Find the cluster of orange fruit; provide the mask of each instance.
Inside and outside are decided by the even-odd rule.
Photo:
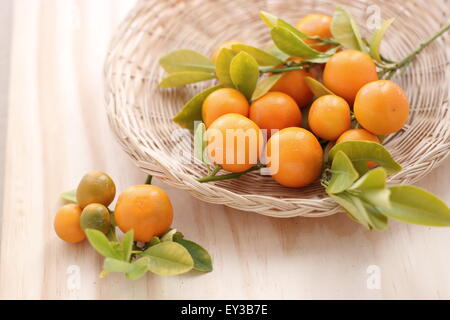
[[[131,186],[121,193],[117,201],[113,215],[108,208],[115,198],[116,190],[114,182],[107,174],[100,171],[90,171],[81,180],[76,191],[76,203],[67,204],[59,209],[54,219],[54,226],[56,233],[62,240],[73,243],[81,242],[86,239],[85,230],[90,229],[98,230],[106,234],[117,225],[124,233],[134,229],[134,241],[149,242],[153,237],[163,235],[169,230],[173,219],[173,209],[168,195],[161,189],[152,185],[141,185]]]
[[[285,72],[268,93],[250,103],[240,91],[230,88],[222,88],[215,91],[206,98],[202,106],[202,118],[206,128],[207,151],[210,159],[228,172],[243,172],[253,167],[263,154],[268,160],[267,165],[272,176],[279,184],[289,187],[303,187],[313,182],[320,176],[323,165],[323,148],[318,138],[333,143],[355,140],[365,140],[380,143],[379,137],[396,132],[402,128],[408,119],[409,111],[409,102],[403,90],[394,82],[387,80],[379,80],[375,63],[368,54],[357,50],[339,50],[323,65]],[[298,21],[297,27],[300,31],[310,36],[316,36],[326,39],[331,37],[330,26],[333,18],[322,14],[311,14]],[[313,93],[305,80],[306,76],[318,79],[322,78],[323,85],[334,94],[320,96],[314,100]],[[212,57],[213,62],[223,48],[229,48],[240,42],[228,41],[217,48]],[[310,46],[319,51],[329,50],[331,45],[315,45],[316,40],[304,39]],[[248,131],[254,131],[257,138],[256,148],[251,149],[251,142],[248,136]],[[239,146],[235,139],[246,132],[245,143]],[[269,139],[265,146],[262,131],[266,131]],[[358,122],[357,128],[352,128],[352,117]],[[300,57],[291,57],[290,60],[301,61]],[[236,134],[226,135],[231,129]],[[217,139],[219,133],[223,138]]]

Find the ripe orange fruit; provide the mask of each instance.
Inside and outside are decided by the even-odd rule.
[[[206,131],[207,149],[209,158],[215,163],[222,166],[223,169],[230,172],[242,172],[256,165],[262,150],[263,142],[263,137],[260,129],[256,123],[240,114],[230,113],[222,116],[215,120]]]
[[[292,127],[281,130],[274,134],[269,140],[267,144],[267,156],[268,162],[267,166],[273,178],[280,184],[287,187],[302,187],[311,184],[320,176],[323,163],[323,151],[321,145],[313,134],[305,129]]]
[[[102,204],[107,207],[114,199],[115,195],[116,189],[115,185],[113,181],[107,174],[100,171],[91,171],[84,175],[79,184],[77,188],[76,196],[78,204],[83,208],[89,204],[94,203],[98,203]]]
[[[124,232],[134,229],[134,241],[148,242],[155,236],[162,236],[170,227],[173,220],[173,209],[169,197],[161,188],[151,185],[138,185],[127,188],[119,197],[115,209],[114,217],[118,227]]]
[[[365,129],[376,135],[385,135],[396,132],[402,128],[408,119],[410,106],[407,98],[402,88],[393,82],[388,80],[379,80],[365,85],[357,94],[354,105],[354,113],[357,120]]]
[[[351,124],[350,108],[347,102],[343,98],[333,95],[324,95],[315,100],[311,106],[308,117],[308,122],[309,126],[314,133],[321,138],[326,140],[333,141],[337,139],[341,134],[350,128]]]
[[[368,131],[364,129],[351,129],[346,131],[342,134],[341,135],[336,142],[336,144],[343,142],[350,141],[372,141],[377,143],[381,143],[377,136],[374,135]]]
[[[218,46],[215,50],[211,58],[211,60],[215,63],[216,63],[218,56],[221,50],[225,48],[227,49],[231,49],[233,45],[240,44],[242,44],[242,42],[234,40],[229,40],[231,41],[226,41]]]
[[[331,38],[332,36],[330,28],[332,20],[330,16],[322,14],[309,14],[299,20],[296,26],[298,30],[307,35],[312,36],[318,36],[325,39]],[[309,39],[302,39],[305,43],[309,45],[316,50],[323,52],[327,51],[333,47],[333,45],[316,45],[320,41]]]
[[[309,104],[313,97],[313,93],[309,88],[305,80],[305,77],[308,76],[312,77],[314,75],[310,72],[305,70],[294,70],[283,73],[282,77],[280,78],[270,90],[270,91],[275,92],[281,92],[286,94],[293,98],[296,102],[299,107],[302,108]]]
[[[364,129],[350,129],[342,134],[335,143],[337,144],[348,141],[371,141],[373,142],[380,143],[380,141],[377,136],[374,135],[368,131]],[[377,166],[377,163],[372,161],[368,161],[367,164],[368,168],[372,169],[373,168]]]
[[[354,50],[343,50],[333,55],[326,64],[323,74],[323,79],[324,85],[337,95],[342,97],[350,103],[353,103],[357,93],[362,86],[372,81],[378,80],[378,77],[375,65],[370,56],[360,51]]]
[[[223,88],[217,90],[213,92],[207,97],[203,103],[202,110],[202,118],[204,123],[207,128],[219,117],[225,114],[230,113],[237,113],[247,117],[249,112],[249,104],[245,96],[239,91],[235,89],[229,88]]]
[[[54,219],[54,227],[55,231],[59,238],[65,241],[73,243],[81,242],[86,238],[85,234],[80,225],[80,218],[82,210],[81,207],[75,204],[67,204],[59,209]]]
[[[266,129],[269,137],[270,135],[270,129],[276,129],[280,130],[289,127],[300,126],[302,115],[298,106],[294,100],[289,96],[280,92],[270,92],[253,102],[250,108],[250,119],[256,123],[261,129]]]

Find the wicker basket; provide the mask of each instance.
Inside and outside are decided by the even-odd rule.
[[[200,184],[196,179],[206,174],[205,168],[199,163],[184,163],[178,153],[192,150],[192,136],[190,132],[179,128],[171,120],[188,99],[213,83],[203,83],[175,89],[159,89],[157,85],[164,74],[157,61],[164,54],[177,48],[190,48],[209,55],[218,44],[233,38],[262,48],[270,43],[269,31],[258,18],[259,9],[270,12],[291,22],[308,13],[315,12],[331,14],[335,8],[335,1],[301,0],[259,0],[255,1],[207,0],[141,0],[121,25],[112,42],[105,69],[107,88],[107,112],[111,126],[124,150],[128,153],[138,167],[170,185],[187,191],[196,197],[207,202],[226,205],[238,209],[276,217],[290,217],[297,216],[320,217],[340,212],[339,207],[325,195],[321,186],[317,183],[305,188],[293,189],[282,187],[270,178],[253,173],[234,180]],[[412,108],[409,120],[403,130],[388,138],[384,144],[405,169],[389,179],[395,183],[412,183],[420,179],[442,162],[449,153],[450,145],[448,99],[449,84],[448,49],[450,45],[449,36],[445,35],[426,49],[404,74],[393,79],[405,89],[411,103]],[[354,15],[364,34],[368,34],[369,16],[380,9],[382,21],[395,16],[396,21],[387,34],[382,49],[390,58],[399,59],[415,48],[432,33],[448,22],[447,9],[443,0],[423,1],[340,0],[340,4],[346,6]]]

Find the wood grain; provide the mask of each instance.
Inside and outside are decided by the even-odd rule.
[[[215,271],[204,275],[193,273],[178,277],[162,277],[150,275],[136,282],[127,281],[119,275],[98,279],[102,260],[86,243],[79,245],[65,244],[56,237],[52,225],[54,213],[62,203],[58,198],[60,192],[74,187],[85,171],[99,169],[110,173],[121,190],[132,184],[142,183],[145,179],[120,149],[109,130],[104,111],[102,66],[108,42],[116,25],[132,5],[132,1],[90,0],[73,1],[45,0],[16,0],[15,9],[10,88],[10,99],[5,171],[5,187],[1,237],[0,298],[9,299],[232,299],[275,299],[350,298],[372,299],[387,298],[450,298],[449,249],[450,229],[413,226],[392,222],[389,230],[383,233],[366,231],[341,214],[321,219],[293,218],[284,220],[264,217],[198,201],[182,191],[162,186],[171,196],[176,213],[174,225],[188,237],[204,245],[213,255]],[[450,204],[450,161],[448,160],[419,184],[434,192]],[[367,287],[369,265],[379,266],[381,273],[381,288],[372,290]],[[70,285],[74,270],[80,273],[80,287]]]

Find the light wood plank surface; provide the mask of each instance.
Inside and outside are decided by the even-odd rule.
[[[162,277],[151,275],[132,283],[116,274],[104,279],[98,279],[102,260],[87,244],[72,245],[61,242],[54,233],[52,225],[54,214],[62,202],[57,198],[60,192],[74,187],[84,172],[94,169],[106,171],[115,179],[119,190],[144,181],[145,176],[137,170],[119,147],[109,129],[104,111],[102,66],[109,39],[120,20],[132,5],[134,1],[116,0],[15,0],[7,144],[6,151],[4,200],[1,224],[0,297],[8,299],[211,299],[275,299],[348,298],[372,299],[389,298],[450,298],[450,252],[448,248],[450,229],[413,226],[392,222],[389,230],[381,233],[367,231],[341,214],[321,219],[294,218],[282,220],[260,216],[202,202],[181,191],[156,183],[170,194],[175,210],[174,226],[209,249],[213,257],[215,270],[204,275],[194,273],[177,277]],[[450,160],[446,160],[443,165],[418,184],[436,193],[450,204]],[[380,287],[369,285],[379,271]]]

